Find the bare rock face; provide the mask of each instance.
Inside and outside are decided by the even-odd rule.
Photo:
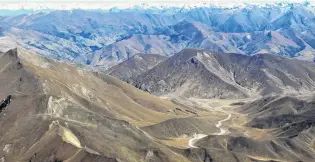
[[[315,80],[315,64],[312,62],[290,59],[272,55],[265,54],[249,56],[239,54],[219,53],[201,50],[191,49],[186,49],[181,52],[162,62],[151,69],[138,76],[132,83],[137,87],[146,90],[156,95],[167,95],[191,97],[206,98],[243,98],[254,95],[260,95],[292,93],[310,93],[314,90]]]

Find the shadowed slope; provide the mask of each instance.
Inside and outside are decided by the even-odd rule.
[[[290,59],[271,55],[259,55],[249,56],[237,54],[230,54],[216,53],[202,50],[190,49],[186,49],[181,52],[171,57],[165,61],[159,64],[150,70],[138,76],[133,83],[135,86],[148,91],[154,94],[159,95],[179,96],[203,98],[242,98],[255,95],[266,95],[274,93],[278,94],[301,93],[311,93],[315,86],[315,64],[312,62]]]
[[[151,69],[158,64],[163,61],[166,60],[167,57],[159,55],[153,54],[137,54],[125,61],[109,69],[106,73],[110,75],[114,76],[120,79],[129,82],[127,81],[131,81],[139,75]]]

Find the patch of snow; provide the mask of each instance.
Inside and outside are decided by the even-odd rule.
[[[64,127],[59,126],[61,127],[59,128],[61,128],[59,133],[63,140],[64,141],[68,143],[73,145],[74,146],[78,148],[82,148],[81,144],[78,138],[68,129]]]
[[[146,155],[145,158],[145,160],[149,160],[150,158],[154,156],[154,152],[153,151],[149,150]]]
[[[203,53],[205,57],[210,58],[210,55],[207,53],[205,52]]]
[[[67,103],[66,102],[62,102],[66,100],[65,98],[55,99],[51,96],[50,95],[47,106],[47,111],[46,113],[50,115],[53,115],[57,117],[61,117],[63,113],[63,110],[67,107]]]
[[[84,147],[86,151],[92,154],[99,155],[101,155],[99,153],[93,150],[92,149],[85,146],[86,147]]]
[[[251,37],[252,39],[251,34],[249,34],[245,37],[248,39],[251,39]]]
[[[12,144],[6,144],[3,150],[4,152],[9,153],[11,145]]]

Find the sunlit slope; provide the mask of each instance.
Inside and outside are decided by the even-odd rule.
[[[25,63],[33,70],[34,70],[44,83],[44,90],[53,95],[58,96],[70,96],[70,100],[75,100],[84,106],[91,105],[92,109],[103,115],[119,119],[125,120],[142,125],[143,124],[151,124],[165,120],[173,117],[172,110],[180,107],[169,101],[163,100],[137,89],[130,85],[110,76],[91,72],[67,64],[63,64],[50,60],[46,60],[30,53],[21,56],[26,58],[28,54],[31,56],[26,59],[31,61]]]
[[[0,133],[1,139],[0,148],[5,151],[0,152],[0,159],[7,161],[49,161],[61,160],[78,161],[187,161],[185,157],[154,141],[151,136],[145,133],[137,127],[161,122],[174,117],[188,117],[189,113],[176,114],[173,109],[183,109],[169,101],[154,97],[114,78],[107,76],[101,76],[74,66],[43,58],[30,52],[19,49],[0,54],[0,60],[1,78],[0,82],[2,99],[9,94],[13,95],[12,104],[0,116]]]

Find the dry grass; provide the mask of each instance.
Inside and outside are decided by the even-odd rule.
[[[165,145],[173,147],[175,147],[183,149],[190,147],[188,146],[188,142],[190,138],[186,137],[183,137],[179,138],[172,138],[165,140],[160,140],[158,141]]]
[[[166,100],[153,96],[115,78],[110,76],[105,75],[102,78],[98,77],[91,72],[83,69],[79,69],[74,66],[50,60],[43,60],[40,56],[37,60],[38,56],[27,52],[23,57],[32,59],[23,60],[25,65],[29,68],[33,70],[35,74],[39,76],[42,82],[46,84],[47,87],[50,87],[49,94],[57,96],[63,96],[67,98],[78,99],[74,95],[79,96],[83,100],[85,99],[94,104],[98,107],[112,113],[112,117],[120,120],[124,120],[138,126],[143,126],[155,124],[175,117],[187,117],[187,113],[178,114],[178,115],[171,113],[174,109],[178,108],[182,109],[180,106]],[[43,68],[43,64],[50,67]],[[75,101],[79,103],[84,101]]]

